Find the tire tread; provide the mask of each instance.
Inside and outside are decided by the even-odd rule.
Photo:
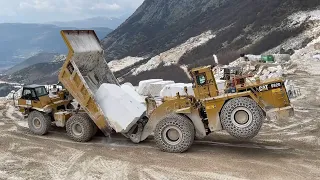
[[[181,153],[186,151],[190,148],[194,141],[195,133],[194,125],[193,124],[190,120],[190,119],[182,115],[173,113],[168,115],[161,120],[157,125],[155,131],[155,136],[154,136],[157,147],[163,151],[171,153]],[[162,132],[164,128],[169,125],[173,125],[176,126],[181,130],[183,134],[183,138],[181,142],[179,144],[175,145],[170,145],[163,140],[162,136]]]
[[[67,135],[73,140],[77,142],[86,142],[90,140],[94,135],[94,129],[91,121],[92,121],[87,114],[76,114],[72,116],[67,120],[66,127]],[[75,123],[80,123],[84,130],[82,135],[80,136],[76,136],[72,131],[72,125]]]
[[[221,123],[224,129],[231,135],[239,139],[248,140],[246,139],[251,139],[257,135],[261,128],[263,123],[264,118],[265,118],[262,110],[258,104],[253,100],[251,98],[245,97],[238,97],[240,98],[235,98],[228,101],[223,107],[221,111]],[[238,107],[245,107],[249,109],[252,113],[252,117],[253,119],[252,123],[248,126],[243,128],[238,127],[233,124],[231,119],[231,115],[233,111],[233,110]]]

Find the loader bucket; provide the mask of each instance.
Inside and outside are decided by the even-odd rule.
[[[101,109],[94,99],[94,95],[102,83],[119,84],[117,80],[111,71],[104,57],[104,52],[97,36],[93,30],[63,30],[60,32],[69,50],[67,58],[59,74],[59,80],[74,98],[78,101],[81,106],[100,129],[107,135],[111,129],[106,120]]]
[[[270,109],[270,110],[266,112],[267,118],[269,120],[285,120],[289,118],[294,116],[294,108],[291,106],[286,106],[288,107],[278,108]]]

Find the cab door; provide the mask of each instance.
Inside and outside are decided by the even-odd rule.
[[[20,98],[19,103],[21,105],[25,105],[31,107],[41,108],[41,104],[39,99],[36,95],[35,90],[30,88],[31,89],[28,88],[24,89],[22,93],[22,97]]]
[[[202,99],[210,97],[210,93],[209,88],[207,81],[207,78],[205,73],[200,73],[196,75],[196,83],[197,83],[196,87],[197,87],[196,89],[198,96],[199,99]]]

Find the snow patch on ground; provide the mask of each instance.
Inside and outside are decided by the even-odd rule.
[[[136,75],[142,72],[147,71],[154,69],[155,69],[159,66],[162,61],[161,57],[161,53],[160,55],[155,56],[150,59],[147,63],[140,66],[136,69],[134,70],[132,74],[135,75]]]
[[[278,52],[281,48],[283,48],[287,50],[290,49],[301,48],[303,44],[303,43],[306,39],[311,38],[313,39],[319,35],[320,31],[320,10],[315,10],[313,11],[301,11],[297,13],[295,13],[288,17],[289,22],[288,24],[285,28],[291,29],[294,28],[298,27],[302,25],[302,23],[311,22],[313,22],[309,25],[309,29],[308,29],[296,36],[290,38],[278,46],[271,49],[266,52],[267,53],[274,53]]]
[[[320,10],[315,10],[311,11],[302,11],[295,13],[288,17],[289,20],[291,20],[291,24],[289,24],[289,27],[291,27],[299,26],[303,23],[307,21],[309,21],[320,20]]]
[[[108,65],[113,72],[119,71],[136,63],[146,58],[140,57],[134,57],[128,56],[128,57],[118,60],[114,60],[109,62]]]
[[[133,71],[133,75],[136,75],[142,72],[154,69],[156,68],[163,62],[165,66],[169,66],[173,64],[177,64],[180,58],[187,52],[192,50],[193,49],[206,43],[211,39],[215,38],[217,36],[213,34],[211,30],[198,35],[200,36],[193,37],[188,40],[184,43],[178,46],[160,54],[151,58],[147,63],[142,65]]]
[[[298,64],[300,65],[295,69],[298,70],[303,71],[309,73],[307,74],[316,75],[320,75],[320,70],[319,72],[320,66],[320,61],[316,58],[314,58],[315,55],[320,54],[320,49],[317,49],[316,47],[320,42],[320,33],[316,39],[315,39],[304,48],[301,49],[296,51],[295,52],[291,57],[293,63]]]

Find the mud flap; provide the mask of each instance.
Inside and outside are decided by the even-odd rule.
[[[267,118],[269,120],[274,119],[272,120],[277,120],[286,119],[290,117],[294,116],[294,108],[291,106],[286,106],[288,107],[280,108],[276,108],[270,109],[270,110],[266,112]]]

